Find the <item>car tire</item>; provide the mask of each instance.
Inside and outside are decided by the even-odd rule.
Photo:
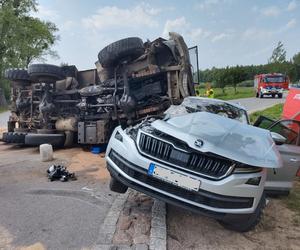
[[[239,220],[233,223],[221,221],[222,220],[217,221],[225,228],[233,231],[242,232],[247,232],[255,228],[260,221],[262,217],[264,208],[265,208],[266,202],[265,193],[263,193],[260,201],[254,213],[249,216],[245,217],[244,221],[242,218]]]
[[[32,146],[38,146],[42,144],[50,144],[54,147],[59,148],[64,146],[65,140],[65,135],[63,134],[38,134],[30,133],[25,136],[25,145]]]
[[[279,95],[278,93],[278,98],[283,98],[281,97],[283,96],[281,92]]]
[[[272,94],[272,98],[275,98],[275,94]]]
[[[57,80],[61,80],[65,78],[65,75],[61,67],[55,65],[45,64],[33,64],[28,67],[28,73],[31,79],[38,82],[51,83],[53,83],[57,81]]]
[[[24,144],[25,140],[26,133],[16,132],[6,132],[4,133],[3,134],[2,141],[6,142],[7,143],[13,143],[20,144]]]
[[[110,44],[104,48],[99,52],[98,57],[99,61],[103,68],[104,67],[108,67],[117,65],[122,59],[134,60],[135,59],[144,53],[144,47],[142,39],[141,39],[137,37],[130,37],[128,38],[122,39]]]
[[[260,97],[259,96],[259,93],[257,91],[256,93],[256,98]]]
[[[111,177],[109,186],[111,191],[119,193],[126,193],[126,192],[128,188],[129,187],[125,185],[113,177]]]
[[[27,71],[28,70],[22,69],[7,69],[4,73],[4,78],[5,78],[12,81],[20,83],[23,85],[27,85],[30,84],[30,77]]]

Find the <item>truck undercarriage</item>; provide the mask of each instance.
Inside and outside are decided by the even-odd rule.
[[[102,49],[99,53],[95,69],[80,71],[74,66],[58,66],[46,64],[35,64],[29,65],[28,69],[10,69],[5,72],[5,77],[11,81],[11,114],[8,124],[8,132],[4,134],[3,141],[10,143],[24,143],[28,145],[39,145],[43,143],[49,143],[55,146],[69,146],[74,143],[85,144],[98,144],[107,143],[111,133],[117,125],[127,126],[149,115],[161,114],[172,104],[178,104],[187,96],[194,95],[193,78],[188,49],[182,37],[175,33],[170,33],[170,40],[161,38],[143,43],[141,39],[136,37],[126,38],[115,42]]]

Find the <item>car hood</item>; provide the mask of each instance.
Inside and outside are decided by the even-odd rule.
[[[184,141],[192,148],[201,152],[210,152],[239,162],[253,166],[271,168],[278,168],[282,167],[282,159],[268,130],[262,129],[211,113],[205,112],[198,112],[175,117],[168,120],[155,120],[151,125],[158,130]],[[202,140],[203,144],[200,148],[195,145],[195,141],[199,139]]]

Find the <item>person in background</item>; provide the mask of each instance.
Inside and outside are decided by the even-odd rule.
[[[214,92],[213,88],[212,88],[210,83],[207,83],[206,88],[206,96],[209,98],[214,98]]]

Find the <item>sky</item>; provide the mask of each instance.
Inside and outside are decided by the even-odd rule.
[[[300,51],[300,0],[254,0],[250,1],[244,0],[190,0],[181,1],[161,0],[143,1],[129,0],[125,1],[77,0],[38,0],[38,12],[33,15],[47,21],[53,21],[59,29],[57,33],[61,39],[52,48],[58,52],[59,59],[46,58],[48,63],[56,64],[67,63],[71,65],[76,65],[79,70],[94,68],[98,53],[103,48],[110,43],[126,37],[137,36],[145,40],[153,40],[158,37],[168,38],[168,31],[174,31],[180,33],[184,38],[189,47],[198,46],[199,60],[200,69],[238,65],[263,64],[267,62],[278,42],[282,41],[287,52],[287,60]]]

